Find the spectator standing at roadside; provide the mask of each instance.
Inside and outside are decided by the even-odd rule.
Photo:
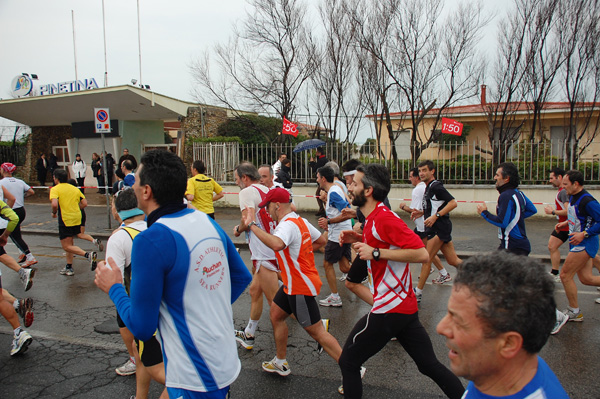
[[[277,175],[277,181],[287,190],[292,194],[292,188],[293,184],[291,176],[291,160],[287,158],[284,158],[281,163],[281,167]]]
[[[310,159],[309,165],[312,169],[314,175],[316,176],[317,170],[325,165],[329,161],[326,156],[323,147],[316,148],[316,159],[312,157]],[[324,206],[324,202],[320,198],[321,188],[317,182],[317,189],[315,195],[318,197],[316,198],[319,208],[318,213],[317,211],[316,216],[322,217],[326,217],[325,209]]]
[[[115,165],[115,161],[112,155],[113,154],[108,153],[104,152],[104,153],[106,161],[106,165],[104,165],[104,166],[106,170],[106,186],[108,187],[109,193],[112,193],[113,177],[115,173],[114,167]]]
[[[98,189],[98,193],[105,194],[105,187],[104,189],[105,182],[102,165],[102,160],[98,154],[94,152],[92,155],[91,170],[92,168],[93,175],[97,180]]]
[[[131,162],[131,169],[132,171],[136,169],[138,164],[136,158],[132,155],[130,154],[128,149],[124,147],[123,151],[123,155],[119,158],[118,166],[119,166],[117,171],[116,172],[117,176],[118,176],[122,179],[124,179],[125,175],[121,168],[123,164],[123,161],[128,160]]]
[[[277,180],[277,176],[281,168],[282,162],[283,160],[287,158],[287,156],[285,153],[281,152],[279,155],[278,160],[273,164],[272,168],[273,174]]]
[[[76,180],[79,187],[83,187],[86,174],[87,165],[85,163],[82,159],[80,154],[76,154],[76,158],[72,165],[72,169]],[[84,189],[80,188],[81,192],[84,193]]]
[[[11,239],[21,253],[18,258],[18,263],[22,263],[22,267],[30,267],[38,262],[30,251],[28,246],[22,236],[20,227],[26,216],[26,212],[24,206],[24,199],[28,196],[34,195],[34,190],[22,180],[12,176],[17,167],[11,163],[3,163],[0,167],[3,178],[0,182],[0,186],[9,191],[15,197],[15,201],[12,207],[13,211],[17,214],[19,220],[17,225],[10,235]]]
[[[45,186],[45,183],[48,170],[49,163],[47,159],[46,160],[46,155],[42,153],[36,163],[36,168],[38,180],[40,184],[40,186]]]
[[[123,187],[133,187],[133,186],[135,182],[135,175],[133,172],[134,169],[133,164],[130,160],[124,160],[121,164],[121,170],[124,176],[123,181]]]
[[[204,164],[201,160],[197,160],[192,163],[191,169],[192,177],[187,180],[187,188],[185,194],[187,200],[197,209],[205,213],[213,219],[215,219],[215,211],[213,202],[221,199],[224,195],[223,188],[213,179],[205,175],[206,169]]]
[[[51,152],[48,158],[48,170],[50,174],[51,178],[51,182],[52,180],[53,182],[54,172],[58,167],[58,159],[56,155],[52,152]]]

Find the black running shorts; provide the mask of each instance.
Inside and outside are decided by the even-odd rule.
[[[339,262],[342,257],[346,257],[350,262],[351,258],[351,247],[349,243],[340,246],[340,244],[332,241],[328,241],[325,247],[325,251],[324,255],[325,261],[333,264]]]
[[[304,328],[310,327],[316,323],[321,321],[321,316],[319,311],[319,307],[314,296],[295,295],[289,295],[284,292],[284,287],[281,286],[275,296],[273,302],[288,314],[294,314],[300,325]]]
[[[431,239],[437,235],[439,239],[445,243],[452,242],[452,235],[451,237],[452,230],[452,224],[450,219],[442,217],[437,220],[432,227],[426,230],[428,239]]]
[[[354,260],[347,275],[346,280],[355,283],[360,284],[368,276],[367,261],[362,259],[357,255]]]
[[[73,237],[74,237],[81,233],[81,227],[80,225],[74,226],[68,226],[60,225],[59,223],[59,239],[62,240],[66,238]]]
[[[553,230],[551,234],[551,236],[553,236],[561,240],[563,243],[567,241],[569,237],[569,232],[567,231],[562,231],[558,232],[555,230]]]
[[[147,341],[142,341],[135,339],[137,350],[138,348],[139,355],[142,362],[145,367],[151,367],[159,364],[163,362],[163,359],[161,346],[157,339],[155,335]]]

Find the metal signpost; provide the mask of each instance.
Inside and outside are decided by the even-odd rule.
[[[112,229],[111,224],[111,209],[109,195],[109,190],[110,188],[106,185],[108,182],[105,145],[105,133],[110,133],[111,131],[110,125],[109,108],[94,108],[95,128],[95,133],[100,133],[102,140],[102,172],[104,176],[105,192],[107,207],[107,211],[108,229]]]

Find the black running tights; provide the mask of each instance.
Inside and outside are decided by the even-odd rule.
[[[344,346],[339,362],[343,378],[344,398],[362,398],[362,382],[360,376],[360,368],[365,361],[377,353],[389,342],[392,337],[396,337],[398,341],[415,362],[420,372],[433,380],[449,398],[461,398],[464,392],[464,388],[458,378],[436,358],[430,338],[418,318],[418,313],[410,314],[389,313],[385,314],[369,313],[356,323]]]
[[[26,216],[25,207],[21,207],[19,208],[13,209],[19,218],[19,221],[16,228],[11,232],[10,237],[11,239],[20,251],[25,254],[28,254],[30,251],[28,246],[23,239],[22,236],[20,227]]]

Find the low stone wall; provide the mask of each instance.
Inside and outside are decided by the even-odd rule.
[[[486,201],[487,208],[495,214],[496,201],[498,197],[498,193],[494,186],[490,185],[481,186],[463,185],[448,185],[446,187],[459,203],[457,208],[451,214],[457,216],[472,216],[477,215],[476,204],[470,201]],[[554,204],[554,200],[557,190],[550,186],[522,186],[521,189],[536,206],[538,213],[533,217],[551,217],[544,213],[544,204]],[[319,210],[315,199],[307,196],[315,196],[316,184],[294,184],[293,190],[295,202],[299,210]],[[393,209],[398,212],[398,207],[401,202],[410,203],[412,185],[393,185],[389,197]],[[227,194],[214,205],[218,207],[238,207],[238,194],[240,190],[237,185],[222,185],[224,191],[232,194]],[[594,186],[585,187],[595,198],[600,199],[600,187]]]

